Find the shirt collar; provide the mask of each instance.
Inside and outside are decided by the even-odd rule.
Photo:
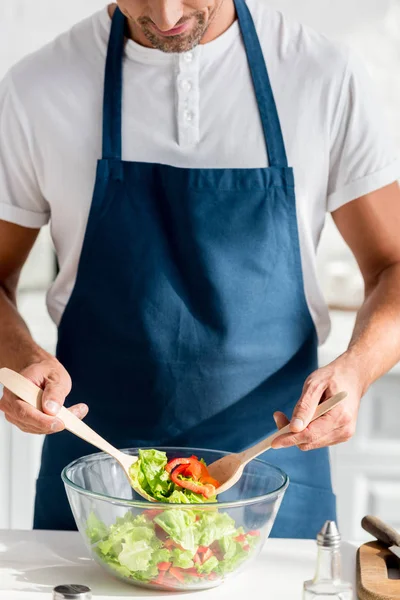
[[[155,64],[158,63],[169,63],[174,64],[179,54],[166,53],[156,49],[143,46],[131,39],[129,39],[125,47],[125,53],[127,57],[138,62]],[[240,28],[237,19],[225,32],[215,39],[208,43],[197,46],[194,50],[195,53],[200,53],[203,59],[213,59],[226,52],[233,42],[240,35]],[[111,19],[108,12],[108,6],[100,14],[101,25],[105,33],[105,41],[108,42],[111,26]]]

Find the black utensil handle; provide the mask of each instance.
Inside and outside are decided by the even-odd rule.
[[[361,522],[363,529],[372,535],[378,540],[384,544],[388,546],[395,545],[400,546],[400,534],[392,528],[376,517],[367,515],[363,518]]]

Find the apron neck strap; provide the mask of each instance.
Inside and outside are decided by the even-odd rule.
[[[234,0],[250,69],[262,123],[270,167],[287,167],[288,165],[284,142],[279,118],[265,61],[257,33],[252,17],[245,0]],[[106,63],[103,116],[103,159],[110,159],[121,160],[122,154],[122,102],[123,80],[123,57],[125,41],[124,37],[126,22],[125,17],[117,6],[113,17]]]
[[[125,17],[118,7],[117,7],[113,16],[106,63],[103,114],[103,159],[110,159],[121,160],[122,154],[122,103],[123,81],[123,60],[125,41]]]
[[[288,167],[287,159],[282,131],[275,101],[263,53],[253,19],[245,0],[234,0],[244,44],[246,51],[262,123],[269,161],[269,165],[275,167]]]

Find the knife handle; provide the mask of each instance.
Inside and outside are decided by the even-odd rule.
[[[373,516],[366,516],[362,519],[361,524],[364,530],[372,535],[379,541],[388,546],[395,545],[400,547],[400,534],[395,530],[386,524],[378,518]]]

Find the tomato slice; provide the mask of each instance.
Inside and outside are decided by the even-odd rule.
[[[161,571],[168,571],[168,570],[172,565],[172,563],[170,562],[161,562],[157,565],[160,572]]]

